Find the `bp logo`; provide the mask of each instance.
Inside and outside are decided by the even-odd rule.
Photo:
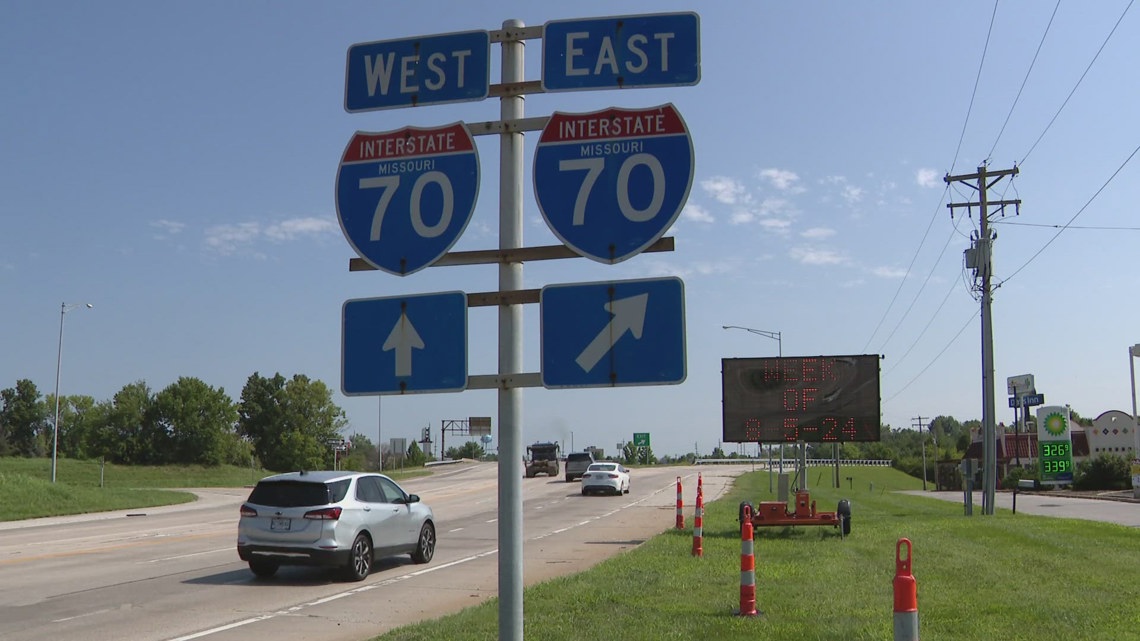
[[[1067,430],[1066,419],[1060,412],[1054,412],[1046,415],[1044,422],[1044,428],[1047,433],[1054,436],[1063,436]]]

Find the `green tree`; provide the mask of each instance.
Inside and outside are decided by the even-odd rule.
[[[446,452],[446,457],[454,459],[467,458],[479,460],[484,454],[484,449],[477,441],[468,441],[461,446],[448,448]]]
[[[237,411],[232,400],[221,388],[213,388],[199,379],[191,377],[182,377],[155,395],[153,400],[151,419],[153,440],[151,445],[158,463],[183,463],[209,465],[218,465],[225,461],[234,433]]]
[[[0,429],[3,433],[7,446],[14,454],[27,457],[40,456],[51,450],[52,425],[48,418],[47,409],[40,399],[39,391],[33,382],[27,379],[19,379],[14,388],[0,390],[0,398],[2,402],[0,409]]]
[[[406,455],[406,462],[409,467],[422,467],[426,462],[426,454],[422,451],[417,442],[413,440],[408,447]]]
[[[148,422],[153,399],[150,389],[144,382],[139,381],[127,385],[114,395],[112,400],[99,403],[93,409],[92,452],[118,464],[144,464],[156,462],[156,457],[152,447],[151,427]]]
[[[93,424],[95,401],[93,397],[85,395],[75,395],[60,397],[59,434],[59,456],[81,459],[95,457],[91,450],[93,439]],[[54,396],[47,396],[44,402],[54,411]]]
[[[238,410],[238,432],[249,439],[263,466],[272,470],[293,470],[331,468],[333,463],[333,451],[327,445],[327,441],[340,438],[340,432],[347,424],[343,410],[332,401],[332,391],[321,381],[314,381],[298,373],[288,380],[279,373],[270,378],[262,377],[256,372],[249,377],[243,389]]]

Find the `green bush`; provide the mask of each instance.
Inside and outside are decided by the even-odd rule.
[[[1023,467],[1014,467],[1010,468],[1008,474],[1001,481],[1001,487],[1004,489],[1012,489],[1017,487],[1017,481],[1024,479],[1029,479],[1040,480],[1038,468],[1035,466],[1031,468]]]
[[[1076,467],[1074,478],[1073,488],[1079,490],[1123,490],[1131,487],[1130,464],[1126,458],[1120,455],[1112,454],[1102,454],[1091,459],[1080,462]]]

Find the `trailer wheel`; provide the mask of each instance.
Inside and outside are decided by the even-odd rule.
[[[738,524],[743,525],[745,521],[744,514],[746,505],[748,507],[751,514],[755,516],[755,509],[751,503],[747,501],[743,501],[739,504],[738,513]]]
[[[839,501],[837,508],[837,514],[839,518],[841,531],[843,536],[849,535],[851,531],[851,508],[849,500],[843,499]]]

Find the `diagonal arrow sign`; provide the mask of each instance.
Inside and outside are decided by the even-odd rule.
[[[641,339],[649,294],[645,293],[627,298],[614,300],[605,304],[605,309],[612,314],[611,320],[579,355],[576,359],[577,364],[586,372],[590,372],[628,330],[635,339]]]
[[[424,349],[425,345],[422,339],[407,317],[406,312],[401,311],[400,317],[389,334],[382,347],[385,352],[395,350],[395,377],[412,376],[412,349]]]

